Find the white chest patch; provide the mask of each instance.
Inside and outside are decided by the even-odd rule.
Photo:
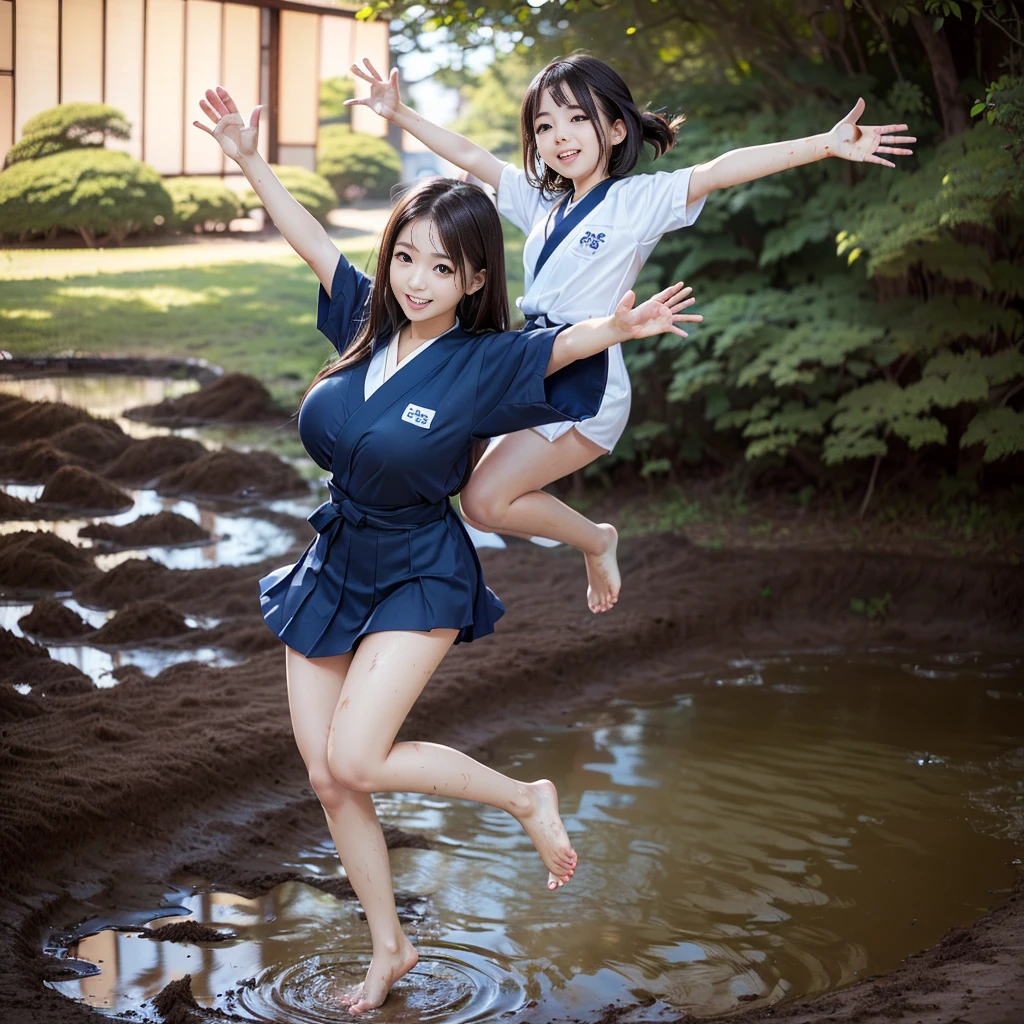
[[[429,428],[435,415],[435,410],[419,407],[411,402],[406,408],[401,418],[405,421],[424,429]]]

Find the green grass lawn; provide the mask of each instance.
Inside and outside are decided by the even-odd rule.
[[[29,249],[0,251],[0,347],[20,356],[70,353],[194,357],[259,378],[282,403],[292,405],[334,350],[315,326],[317,282],[309,268],[281,241],[219,240],[192,244],[97,250],[73,249],[51,250]],[[510,299],[522,293],[521,237],[506,242]],[[345,255],[358,267],[371,270],[373,251],[344,247]]]

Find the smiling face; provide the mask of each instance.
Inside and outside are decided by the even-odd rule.
[[[551,91],[545,88],[541,93],[533,125],[538,155],[547,167],[564,177],[572,180],[577,191],[583,191],[607,175],[607,167],[611,149],[625,138],[626,128],[622,119],[609,123],[598,110],[600,121],[596,124],[570,94],[567,105],[559,105]],[[605,141],[602,154],[602,137]]]
[[[453,260],[445,251],[434,222],[425,216],[406,223],[398,232],[389,269],[389,281],[394,295],[405,315],[413,325],[415,335],[424,339],[442,334],[454,325],[457,307],[463,296],[478,291],[486,280],[486,270],[473,272],[471,268],[457,268]]]

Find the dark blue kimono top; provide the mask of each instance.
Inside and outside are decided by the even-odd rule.
[[[259,583],[265,622],[289,647],[310,658],[348,653],[366,633],[388,630],[427,631],[438,627],[459,629],[458,642],[489,634],[505,609],[485,584],[474,547],[448,499],[466,472],[473,443],[481,439],[559,420],[579,420],[596,414],[604,388],[604,361],[587,359],[544,380],[553,344],[563,326],[531,331],[470,335],[457,324],[363,400],[368,359],[320,381],[305,398],[297,420],[302,443],[316,464],[330,473],[329,499],[308,518],[318,534],[297,563],[272,572]],[[340,256],[329,296],[320,288],[317,325],[341,353],[354,340],[367,314],[372,281]],[[389,344],[390,332],[376,339],[375,346]]]

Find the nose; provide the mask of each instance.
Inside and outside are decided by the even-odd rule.
[[[424,287],[426,279],[426,273],[423,267],[417,263],[412,268],[408,280],[410,289],[414,290],[419,290]]]

